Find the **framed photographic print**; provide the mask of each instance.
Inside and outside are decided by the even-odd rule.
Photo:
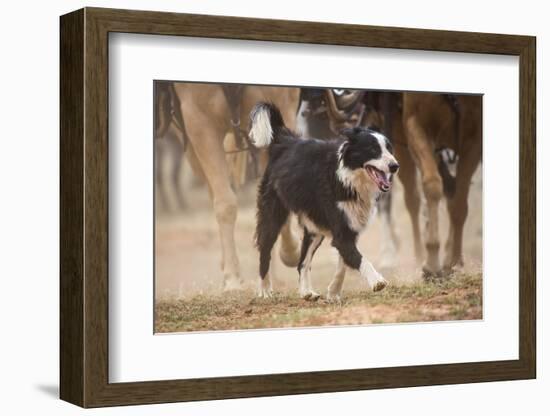
[[[85,407],[91,407],[522,379],[536,377],[535,288],[535,37],[90,8],[61,16],[61,306],[61,399]]]

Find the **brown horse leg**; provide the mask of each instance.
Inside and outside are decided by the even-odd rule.
[[[439,237],[439,217],[438,215],[439,205],[443,192],[442,180],[438,172],[437,164],[433,154],[433,150],[424,128],[419,123],[416,116],[412,115],[406,121],[406,126],[408,137],[408,143],[412,154],[421,172],[424,195],[426,199],[427,203],[428,218],[426,228],[426,236],[425,245],[427,253],[427,257],[423,267],[425,276],[436,276],[440,274],[441,268],[439,257],[440,242]]]
[[[237,198],[231,187],[229,169],[226,162],[222,141],[225,133],[221,128],[212,123],[207,115],[192,108],[192,114],[186,114],[186,106],[182,105],[182,113],[186,122],[187,133],[197,159],[209,185],[216,217],[218,223],[222,250],[222,269],[224,277],[223,290],[240,289],[242,285],[239,269],[239,264],[234,237],[234,232],[237,213]]]
[[[154,166],[155,170],[155,180],[156,190],[158,194],[158,200],[156,200],[155,207],[158,213],[162,211],[166,212],[170,211],[170,204],[164,174],[165,169],[164,168],[167,150],[166,148],[167,144],[165,138],[159,138],[154,141],[155,150],[154,154],[155,158]]]
[[[198,181],[206,184],[209,194],[210,199],[214,198],[213,197],[212,190],[210,185],[206,178],[206,176],[202,168],[200,163],[194,150],[191,142],[188,142],[185,154],[193,173]]]
[[[300,251],[298,243],[298,238],[295,234],[292,227],[292,216],[289,216],[289,218],[281,230],[280,236],[281,246],[280,244],[279,255],[282,262],[288,267],[297,267],[298,263],[299,263]]]
[[[473,142],[471,147],[461,154],[458,162],[456,180],[456,191],[453,198],[448,199],[447,204],[450,222],[449,234],[446,246],[446,252],[444,264],[446,272],[450,272],[454,266],[463,266],[463,251],[462,249],[464,225],[468,214],[468,196],[471,185],[471,179],[481,159],[481,149]]]
[[[419,222],[420,203],[421,203],[419,192],[417,185],[417,169],[413,159],[409,152],[408,148],[402,144],[396,143],[395,148],[395,156],[399,163],[400,167],[398,175],[404,188],[404,196],[405,204],[411,220],[413,235],[415,255],[417,263],[420,264],[423,258],[423,252]]]
[[[176,141],[173,147],[173,164],[171,172],[171,180],[178,204],[179,210],[185,210],[187,207],[187,202],[183,191],[182,176],[182,170],[184,158],[184,149],[180,142]]]
[[[392,221],[391,209],[392,201],[392,197],[391,193],[381,195],[378,201],[378,215],[381,220],[382,236],[381,250],[381,255],[379,267],[380,270],[388,272],[392,272],[395,268],[397,263],[398,240]]]

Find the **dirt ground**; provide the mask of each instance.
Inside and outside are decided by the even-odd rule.
[[[291,326],[333,325],[338,324],[416,321],[481,318],[482,268],[482,232],[481,167],[473,178],[469,201],[470,211],[465,227],[464,244],[465,268],[448,281],[432,284],[422,282],[420,268],[414,260],[410,220],[404,205],[401,183],[396,179],[393,190],[393,221],[399,240],[397,268],[384,274],[392,286],[379,294],[368,292],[366,284],[354,273],[347,273],[344,285],[344,302],[340,305],[328,305],[322,300],[313,304],[300,300],[297,294],[297,271],[278,263],[275,269],[274,289],[278,294],[274,299],[263,302],[255,298],[254,290],[257,286],[258,254],[253,242],[255,223],[255,202],[256,184],[252,182],[238,190],[239,208],[235,235],[242,275],[247,290],[227,296],[222,294],[221,253],[217,226],[208,193],[204,185],[196,182],[189,168],[184,165],[184,195],[187,206],[186,210],[176,209],[175,195],[169,195],[173,203],[170,208],[157,206],[155,259],[156,263],[155,287],[156,309],[155,323],[157,332]],[[329,242],[325,240],[313,260],[312,273],[314,287],[320,294],[325,292],[335,268],[336,256]],[[381,223],[376,218],[359,240],[359,249],[376,266],[380,263]],[[446,207],[442,202],[440,234],[443,248],[448,229]],[[411,291],[423,296],[409,298]],[[319,310],[323,310],[324,318],[319,322]]]
[[[230,330],[270,328],[332,326],[337,325],[364,325],[368,324],[481,319],[482,312],[482,281],[481,274],[457,274],[453,278],[425,283],[421,282],[393,285],[380,292],[354,291],[347,294],[341,303],[337,304],[328,302],[322,298],[314,303],[302,299],[293,291],[279,292],[271,299],[258,298],[253,291],[231,292],[227,294],[199,295],[186,299],[157,301],[156,310],[155,333],[194,331]]]

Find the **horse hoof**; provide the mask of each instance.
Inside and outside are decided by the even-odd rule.
[[[327,302],[329,303],[338,304],[342,304],[342,299],[340,294],[331,294],[329,291],[327,294]]]
[[[309,301],[316,301],[320,298],[320,294],[317,293],[313,291],[309,291],[302,294],[301,295],[302,299]]]
[[[422,267],[422,276],[424,280],[428,282],[440,279],[443,275],[443,273],[441,270],[435,271],[435,272],[426,267]]]
[[[260,291],[258,293],[258,297],[264,299],[269,299],[273,297],[273,291],[270,289],[260,289]]]
[[[242,290],[243,288],[243,283],[241,279],[236,277],[230,277],[232,278],[227,278],[224,280],[223,291],[226,292],[231,291]]]

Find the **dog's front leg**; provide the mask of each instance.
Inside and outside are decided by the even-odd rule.
[[[364,257],[360,253],[357,248],[354,241],[346,241],[335,239],[332,243],[342,257],[346,266],[359,271],[361,277],[365,279],[373,291],[379,291],[385,288],[388,283],[381,274],[377,272],[373,265]]]
[[[369,285],[374,292],[379,291],[385,288],[388,283],[385,278],[381,275],[367,259],[363,257],[360,266],[359,270],[362,277],[366,279]]]

